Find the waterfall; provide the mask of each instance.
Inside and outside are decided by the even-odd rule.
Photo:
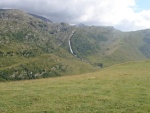
[[[70,39],[69,40],[69,45],[70,51],[73,55],[74,54],[71,46]]]
[[[73,32],[72,30],[72,33],[69,37],[69,48],[71,53],[74,54],[74,53],[71,46],[71,41],[70,43],[71,39],[72,35],[73,36],[76,31],[75,29]]]

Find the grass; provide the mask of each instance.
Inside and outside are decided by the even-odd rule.
[[[150,98],[150,76],[149,71],[150,65],[150,61],[144,61],[140,62],[132,62],[114,66],[107,68],[105,68],[98,72],[85,74],[81,75],[71,76],[66,76],[53,78],[33,80],[22,81],[12,82],[6,82],[0,83],[0,112],[3,113],[59,113],[85,113],[83,112],[90,113],[118,113],[122,112],[129,113],[146,113],[150,112],[150,106],[149,108]]]
[[[79,62],[77,58],[73,56],[68,54],[62,54],[58,55],[50,54],[43,54],[36,57],[31,58],[27,58],[19,62],[9,66],[0,68],[0,81],[9,80],[14,80],[27,79],[40,78],[44,77],[44,78],[57,76],[77,74],[81,74],[95,71],[99,69],[98,67],[95,67],[91,65],[88,63],[83,62]],[[31,77],[30,74],[30,73],[32,73]],[[13,76],[15,73],[15,77]],[[18,60],[17,58],[16,62]],[[70,59],[72,60],[67,60]],[[67,58],[64,58],[65,57]],[[42,73],[44,74],[41,74]],[[37,75],[39,76],[36,76]]]

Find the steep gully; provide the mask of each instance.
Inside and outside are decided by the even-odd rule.
[[[69,47],[70,51],[73,55],[78,56],[76,55],[75,55],[72,49],[70,40],[71,40],[72,37],[76,31],[75,29],[73,32],[72,30],[72,33],[69,37]]]

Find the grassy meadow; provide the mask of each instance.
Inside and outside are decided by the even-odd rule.
[[[141,62],[132,62],[105,68],[100,71],[92,73],[85,74],[72,76],[64,76],[60,77],[43,79],[31,80],[20,81],[6,82],[0,82],[0,113],[150,113],[150,107],[149,105],[150,101],[150,71],[149,73],[150,65],[150,61],[143,61]]]

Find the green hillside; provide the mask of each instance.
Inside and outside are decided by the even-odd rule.
[[[58,76],[74,74],[84,73],[97,70],[99,68],[93,66],[88,63],[83,62],[71,54],[70,54],[68,42],[69,38],[70,35],[75,28],[72,27],[65,23],[60,23],[60,24],[48,22],[46,22],[29,14],[22,11],[16,10],[1,10],[0,13],[0,32],[0,81],[7,80],[13,80],[30,79],[46,77]]]
[[[118,64],[130,61],[136,61],[148,59],[150,58],[150,30],[144,30],[132,32],[122,32],[112,27],[94,26],[87,26],[80,24],[81,25],[72,26],[66,23],[55,23],[43,17],[37,15],[31,14],[15,9],[10,9],[8,10],[0,10],[0,73],[0,81],[9,80],[14,80],[31,79],[56,76],[69,75],[79,74],[97,70],[103,67],[107,67],[116,64]]]
[[[99,27],[91,26],[89,27],[85,26],[83,27],[79,27],[78,29],[73,36],[71,42],[72,40],[72,44],[74,52],[79,58],[84,59],[88,61],[92,64],[99,64],[99,63],[103,64],[104,67],[109,66],[113,64],[121,63],[129,61],[136,61],[146,59],[150,57],[149,45],[150,35],[150,30],[144,30],[132,32],[122,32],[117,30],[112,27]]]
[[[14,64],[12,65],[0,68],[0,81],[11,80],[16,80],[31,79],[40,78],[55,77],[64,75],[68,75],[85,73],[98,70],[98,67],[94,67],[87,63],[83,62],[79,62],[78,59],[68,54],[60,54],[60,56],[59,56],[52,54],[44,54],[33,58],[21,59],[18,60],[18,58],[17,58],[18,62],[14,62]],[[67,60],[67,58],[69,59],[73,59],[71,60]]]
[[[110,113],[108,112],[114,113],[118,113],[123,112],[128,113],[132,112],[133,113],[146,113],[150,112],[150,105],[149,107],[150,99],[150,89],[149,91],[150,83],[150,76],[149,71],[150,65],[150,61],[143,61],[139,62],[132,62],[118,65],[105,68],[98,72],[91,73],[73,76],[65,76],[57,78],[42,79],[34,80],[23,81],[11,82],[6,82],[0,83],[0,99],[1,97],[0,106],[0,113],[9,113],[13,112],[18,113],[42,113],[40,112],[47,113],[75,113],[73,112],[80,113]]]

